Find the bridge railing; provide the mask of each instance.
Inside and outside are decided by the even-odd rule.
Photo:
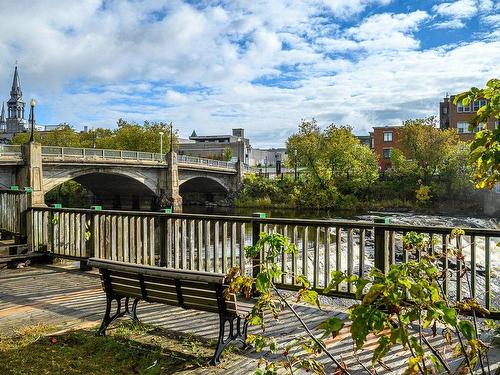
[[[121,150],[105,149],[83,148],[48,146],[42,146],[42,157],[71,158],[85,158],[108,159],[118,160],[123,159],[131,160],[148,161],[146,160],[161,162],[163,157],[158,153]]]
[[[4,144],[0,145],[0,157],[11,159],[21,159],[23,158],[22,151],[22,146],[20,145],[7,145]]]
[[[178,162],[181,164],[187,164],[200,165],[220,168],[231,169],[236,169],[236,163],[232,162],[210,159],[195,157],[183,155],[178,155]]]
[[[248,274],[254,274],[260,264],[260,259],[249,259],[245,257],[244,247],[255,243],[261,232],[276,232],[286,235],[297,247],[297,254],[283,255],[278,263],[282,270],[294,274],[304,274],[311,282],[312,287],[321,293],[330,280],[332,271],[342,271],[352,275],[366,275],[373,266],[386,271],[390,265],[408,261],[419,256],[403,249],[402,236],[409,231],[425,233],[435,240],[432,250],[443,254],[441,268],[446,276],[442,286],[452,302],[469,296],[468,289],[460,276],[464,270],[447,251],[458,244],[450,239],[452,228],[381,224],[363,221],[309,220],[185,214],[166,214],[150,212],[98,211],[75,209],[32,208],[32,242],[35,249],[52,253],[58,256],[84,260],[91,256],[134,263],[213,272],[227,272],[232,266],[238,266]],[[492,272],[493,251],[500,240],[500,230],[467,228],[461,244],[471,276],[472,293],[486,308],[497,311],[493,315],[500,317],[500,300],[493,297],[494,290],[500,288],[500,275]],[[354,298],[354,285],[347,283],[340,286],[329,295]],[[283,275],[279,281],[280,288],[299,289],[292,277]]]

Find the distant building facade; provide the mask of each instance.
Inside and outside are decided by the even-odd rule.
[[[474,137],[474,133],[480,129],[476,129],[473,131],[469,131],[469,122],[479,109],[486,104],[486,100],[481,100],[475,101],[467,106],[465,106],[460,102],[455,105],[454,100],[455,96],[451,95],[450,97],[445,97],[440,103],[440,112],[439,110],[440,126],[441,129],[456,129],[463,141],[471,141]],[[493,117],[483,126],[489,129],[493,130],[498,124]]]
[[[373,127],[372,140],[373,149],[379,160],[379,170],[383,172],[391,167],[391,162],[390,158],[393,149],[399,147],[399,131],[402,126],[386,126],[382,127]]]
[[[4,133],[3,138],[11,138],[14,133],[27,131],[29,127],[28,123],[25,119],[25,103],[23,99],[19,75],[17,66],[16,65],[14,72],[13,80],[9,99],[7,102],[7,108],[5,108],[5,103],[2,103],[2,109],[0,115],[0,132]]]
[[[240,159],[246,164],[252,166],[262,166],[266,165],[271,166],[276,164],[276,161],[280,161],[284,160],[284,149],[269,149],[267,150],[252,148],[249,139],[245,137],[245,131],[241,128],[232,129],[232,134],[220,135],[197,135],[195,130],[188,139],[179,139],[179,154],[207,158],[222,158],[226,153],[229,148],[231,151],[233,161]]]

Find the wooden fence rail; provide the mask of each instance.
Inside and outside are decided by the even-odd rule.
[[[297,254],[283,255],[279,261],[281,270],[307,276],[314,288],[321,292],[328,283],[332,271],[342,271],[348,274],[366,275],[373,266],[387,272],[390,265],[418,258],[420,254],[411,254],[403,249],[401,236],[410,231],[428,234],[434,241],[432,251],[447,253],[446,249],[461,245],[471,272],[471,294],[475,296],[489,309],[499,310],[500,306],[498,299],[493,299],[494,289],[500,288],[500,277],[492,274],[491,263],[494,249],[500,240],[500,230],[467,228],[461,244],[450,240],[452,228],[383,224],[361,221],[285,219],[191,214],[168,214],[152,212],[100,211],[77,209],[31,208],[32,244],[36,250],[49,252],[61,257],[84,260],[91,256],[148,265],[213,272],[227,272],[232,266],[238,266],[249,275],[258,271],[259,259],[246,259],[244,248],[257,240],[260,232],[276,232],[287,236],[297,247]],[[462,270],[452,257],[444,256],[442,262],[442,268],[447,270],[444,288],[450,299],[455,301],[469,296],[468,288],[459,276]],[[329,294],[353,298],[355,289],[353,285],[346,283]],[[293,277],[285,275],[278,282],[281,288],[298,289]]]
[[[21,238],[26,236],[26,214],[28,206],[28,193],[21,191],[3,190],[0,194],[0,230]]]

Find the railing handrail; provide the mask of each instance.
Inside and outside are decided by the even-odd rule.
[[[241,222],[250,223],[257,222],[265,224],[302,225],[324,227],[336,227],[364,229],[373,229],[378,228],[386,230],[407,232],[411,231],[426,232],[437,234],[450,234],[455,227],[435,226],[424,226],[404,224],[388,224],[365,221],[330,219],[306,219],[284,218],[261,218],[249,216],[236,216],[182,213],[168,213],[152,211],[98,210],[79,208],[63,208],[41,207],[31,207],[28,209],[43,211],[86,213],[137,216],[147,216],[170,217],[174,219],[192,219]],[[467,235],[479,235],[491,237],[500,237],[500,229],[480,228],[467,228],[462,228]]]
[[[165,154],[142,151],[111,149],[84,148],[60,146],[42,146],[42,156],[49,157],[65,156],[72,157],[83,157],[90,156],[105,159],[125,159],[148,160],[155,161],[161,163],[166,163]],[[236,169],[236,164],[235,163],[213,159],[196,157],[184,155],[178,155],[177,159],[180,164],[192,164],[212,166],[229,169]],[[81,151],[81,154],[75,154],[74,150]],[[109,155],[109,153],[119,153],[119,155]]]

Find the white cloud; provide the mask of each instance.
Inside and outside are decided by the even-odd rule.
[[[398,122],[409,117],[423,116],[436,113],[439,101],[446,91],[460,91],[472,85],[479,86],[498,72],[498,20],[492,13],[481,13],[482,21],[491,25],[492,31],[482,39],[444,47],[423,48],[417,35],[432,22],[462,22],[463,18],[451,18],[442,2],[438,19],[433,19],[425,9],[404,13],[386,13],[384,7],[389,0],[312,0],[307,2],[248,0],[205,1],[194,7],[181,1],[146,0],[141,2],[109,1],[104,6],[98,0],[79,3],[60,0],[33,1],[23,0],[2,9],[3,16],[0,28],[0,93],[8,94],[14,61],[19,58],[24,97],[36,96],[48,122],[68,121],[73,124],[113,127],[119,117],[135,121],[152,120],[172,121],[186,137],[194,128],[200,133],[224,132],[241,125],[260,146],[280,144],[302,118],[317,117],[323,125],[330,122],[350,123],[359,134],[372,126]],[[480,9],[495,9],[488,2],[483,1]],[[365,11],[371,16],[356,18]]]

